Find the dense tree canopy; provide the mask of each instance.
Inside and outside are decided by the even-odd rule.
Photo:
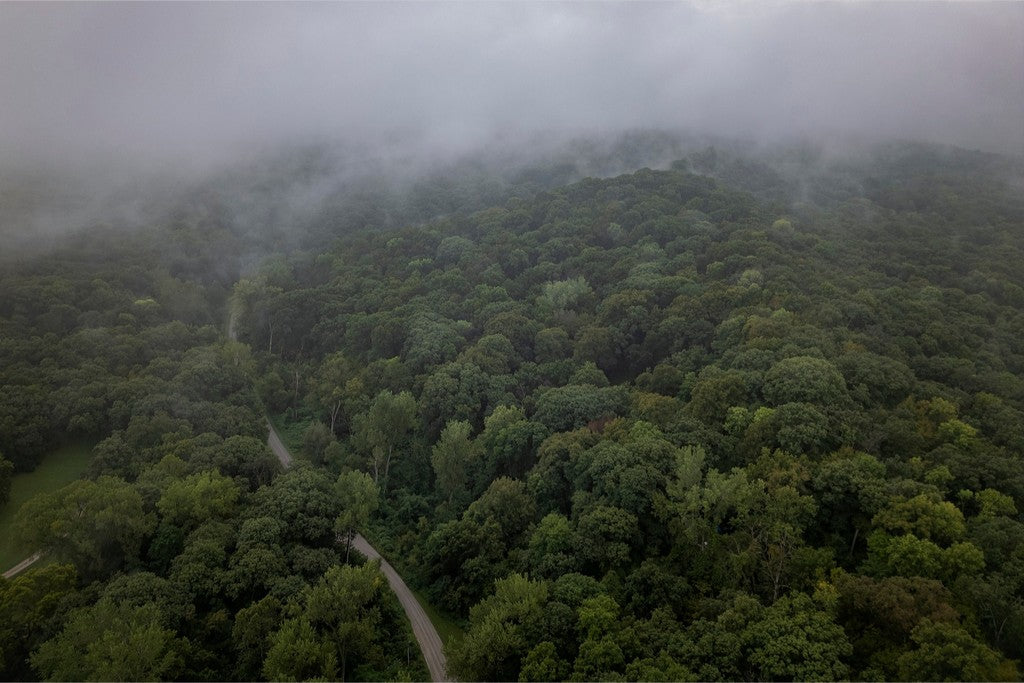
[[[553,189],[475,214],[459,214],[385,235],[346,238],[318,257],[330,268],[311,269],[300,258],[288,261],[291,284],[264,299],[301,294],[315,312],[308,325],[290,328],[311,357],[294,385],[311,418],[329,421],[353,405],[349,463],[368,462],[380,481],[396,448],[377,533],[418,576],[438,605],[470,619],[467,640],[451,651],[453,670],[472,678],[787,678],[1013,676],[1020,608],[996,606],[996,595],[1020,605],[1019,585],[1005,555],[991,562],[995,527],[1018,530],[1024,494],[1017,423],[1024,399],[1024,307],[1018,288],[1024,203],[997,180],[1003,166],[996,158],[906,146],[879,149],[871,161],[804,170],[815,178],[809,201],[793,203],[787,173],[727,152],[693,155],[688,164],[723,180],[686,173],[687,164]],[[889,628],[882,610],[850,610],[848,577],[868,582],[883,594],[906,581],[931,581],[963,596],[939,622],[934,611],[917,615],[889,641],[869,635]],[[598,581],[586,600],[555,600],[552,583],[570,574]],[[962,650],[955,674],[921,667],[940,639]],[[316,369],[342,359],[346,392],[329,402]],[[385,431],[370,428],[403,391],[416,403]],[[293,362],[285,352],[262,359],[271,370]],[[639,634],[658,627],[669,634],[638,646]],[[257,349],[269,341],[253,324],[248,338]],[[848,177],[864,177],[864,192],[851,191]],[[372,368],[388,363],[388,380]]]
[[[364,532],[434,605],[467,628],[464,639],[447,644],[450,672],[463,679],[564,680],[1018,679],[1024,633],[1024,202],[1006,174],[1021,173],[1017,160],[906,143],[877,147],[856,158],[820,158],[808,151],[716,149],[695,152],[666,169],[563,184],[569,175],[548,169],[491,184],[480,168],[387,191],[345,194],[284,251],[279,233],[254,237],[199,200],[174,220],[122,236],[105,232],[0,274],[0,502],[10,473],[28,471],[62,439],[93,439],[88,478],[34,498],[17,515],[24,547],[45,550],[52,563],[0,582],[0,669],[6,678],[250,680],[423,678],[407,628],[377,568],[348,551],[353,532]],[[284,473],[266,446],[265,411],[284,426],[301,462]],[[250,237],[267,258],[237,257]]]

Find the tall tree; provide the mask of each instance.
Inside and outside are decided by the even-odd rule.
[[[385,489],[392,458],[415,424],[416,412],[416,402],[410,392],[402,392],[397,395],[388,390],[383,390],[375,398],[368,411],[357,417],[354,432],[354,438],[359,447],[369,454],[374,476],[374,482]]]
[[[344,419],[344,409],[346,402],[353,398],[353,394],[359,383],[356,377],[356,365],[342,353],[334,353],[325,357],[311,379],[311,395],[319,410],[328,414],[329,420],[328,424],[331,434],[336,434],[340,421]]]
[[[465,492],[468,478],[468,469],[481,452],[480,447],[470,438],[472,427],[467,421],[451,421],[445,427],[431,454],[431,462],[436,478],[438,488],[450,508],[456,495]]]
[[[85,576],[94,577],[138,558],[144,540],[156,526],[154,514],[145,511],[142,497],[133,486],[116,477],[103,476],[96,480],[78,480],[52,493],[38,495],[23,505],[17,516],[16,525],[24,546],[49,552],[58,559],[73,562]]]
[[[341,511],[335,522],[335,529],[345,540],[346,547],[345,560],[348,561],[351,544],[354,534],[369,521],[370,517],[379,507],[379,489],[370,476],[360,471],[352,471],[339,475],[335,487],[341,506]]]
[[[32,665],[44,677],[51,680],[93,680],[130,681],[174,679],[183,664],[182,649],[184,644],[165,626],[159,609],[152,603],[138,607],[133,607],[104,598],[91,607],[81,609],[72,614],[62,632],[41,646],[32,656]]]

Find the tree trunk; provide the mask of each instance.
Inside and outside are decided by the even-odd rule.
[[[293,420],[297,419],[297,408],[299,388],[299,383],[300,377],[298,365],[296,364],[294,371],[293,402],[292,405],[292,418]]]
[[[381,489],[382,493],[386,492],[386,487],[388,482],[390,463],[391,458],[393,450],[393,447],[389,447],[387,453],[385,462],[384,477],[384,483]]]
[[[330,427],[332,435],[335,433],[335,428],[337,416],[340,412],[341,402],[339,401],[333,405],[331,412],[331,420]]]

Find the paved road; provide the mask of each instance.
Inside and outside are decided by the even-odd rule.
[[[41,555],[40,551],[35,553],[3,573],[3,578],[9,579],[26,569],[40,559]]]
[[[443,652],[443,643],[429,618],[418,601],[395,570],[368,542],[361,534],[355,534],[352,547],[370,560],[379,559],[381,570],[405,611],[428,667],[432,682],[449,681],[446,671],[446,659]]]
[[[362,554],[369,560],[380,559],[382,572],[396,595],[406,614],[429,670],[432,681],[441,682],[450,680],[446,673],[446,660],[441,639],[422,607],[397,572],[369,543],[362,535],[356,534],[353,540],[353,548]],[[268,445],[280,461],[283,467],[288,468],[293,462],[292,456],[284,445],[272,424],[268,421]]]

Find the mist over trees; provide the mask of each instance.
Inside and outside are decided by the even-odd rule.
[[[395,179],[387,190],[363,198],[371,216],[403,216],[401,225],[360,220],[326,199],[286,238],[266,223],[210,211],[230,191],[213,187],[152,224],[75,231],[41,255],[12,264],[0,277],[4,360],[1,447],[8,470],[30,471],[49,450],[71,437],[95,440],[88,478],[32,499],[16,516],[22,548],[44,550],[52,563],[2,583],[9,622],[31,634],[4,650],[5,672],[18,678],[388,678],[420,674],[393,598],[350,550],[353,531],[363,530],[431,601],[467,627],[464,640],[448,642],[449,671],[469,679],[1016,678],[1022,620],[1018,571],[1024,490],[1021,334],[1021,162],[1015,158],[919,143],[886,143],[838,157],[810,144],[767,147],[733,141],[686,150],[693,140],[667,132],[638,133],[562,146],[532,164],[465,163]],[[298,429],[308,463],[284,474],[264,443],[264,410]],[[663,169],[572,181],[587,168],[621,169],[647,156]],[[282,162],[280,184],[315,184]],[[109,639],[137,643],[138,657],[102,645]]]
[[[468,680],[546,679],[1014,678],[1017,584],[1004,553],[993,565],[991,525],[1020,536],[1019,503],[1024,485],[1018,459],[1021,403],[1018,266],[1024,203],[1005,175],[1018,161],[946,148],[906,144],[877,147],[870,159],[801,168],[718,148],[702,149],[659,172],[647,170],[603,180],[589,179],[471,215],[458,214],[394,233],[354,235],[313,259],[301,254],[289,265],[291,285],[265,295],[307,305],[270,307],[295,341],[263,357],[268,378],[297,376],[300,388],[277,407],[323,421],[335,411],[353,416],[333,422],[338,445],[326,466],[374,469],[381,456],[360,443],[379,402],[407,390],[418,403],[419,421],[403,439],[375,532],[438,603],[468,619],[467,639],[449,648],[450,671]],[[261,349],[270,331],[248,312],[240,321],[241,337]],[[324,380],[346,389],[336,403],[322,402]],[[977,420],[993,408],[999,413],[987,435]],[[890,600],[912,611],[901,617],[879,609]],[[797,159],[808,149],[776,152]],[[722,179],[689,173],[697,167]]]
[[[1012,3],[342,5],[0,5],[0,464],[0,529],[33,564],[0,581],[0,677],[16,680],[422,680],[430,675],[407,617],[376,561],[358,553],[364,534],[417,593],[442,635],[449,676],[459,680],[1019,680],[1024,656],[1024,35],[1024,5]],[[89,454],[82,478],[13,504],[54,451],[72,445]],[[283,466],[268,445],[268,418],[277,425],[296,462]]]

